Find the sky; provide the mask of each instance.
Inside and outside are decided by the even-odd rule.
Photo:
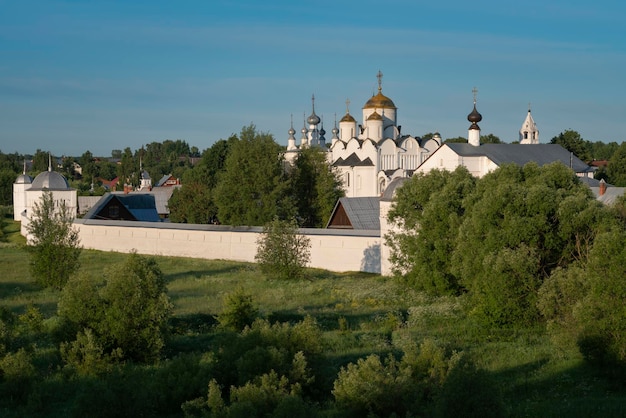
[[[286,145],[291,119],[298,133],[311,110],[311,96],[315,95],[315,112],[323,118],[328,140],[334,121],[346,113],[346,100],[350,100],[350,113],[360,122],[362,105],[377,91],[377,71],[383,72],[382,92],[396,104],[402,133],[418,136],[437,131],[445,138],[467,137],[474,87],[477,91],[477,109],[482,115],[481,134],[494,134],[506,142],[516,141],[530,104],[542,144],[570,128],[589,141],[622,142],[626,137],[626,2],[609,0],[445,1],[393,0],[379,1],[215,0],[106,0],[0,0],[0,152],[32,154],[38,149],[60,155],[79,156],[88,150],[97,156],[110,156],[113,149],[138,149],[146,143],[180,139],[201,151],[254,123],[258,131],[271,133],[279,144]]]

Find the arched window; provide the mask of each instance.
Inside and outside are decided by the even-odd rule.
[[[526,131],[524,131],[524,139],[528,139],[528,132]]]

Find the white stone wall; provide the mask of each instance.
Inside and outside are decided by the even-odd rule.
[[[74,225],[79,230],[80,242],[83,248],[127,253],[134,250],[140,254],[185,257],[253,262],[256,251],[256,242],[262,229],[257,227],[239,227],[120,221],[101,221],[76,219]],[[300,232],[311,239],[311,258],[310,267],[319,268],[340,272],[347,271],[361,271],[381,273],[381,246],[380,231],[355,231],[319,229],[301,229]]]

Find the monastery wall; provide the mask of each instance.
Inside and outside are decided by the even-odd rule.
[[[144,222],[118,221],[108,221],[76,219],[73,225],[79,230],[80,242],[83,248],[127,253],[133,251],[144,255],[184,257],[254,262],[256,251],[256,242],[262,230],[260,227],[237,227],[217,225],[198,225]],[[381,236],[378,230],[370,231],[319,229],[301,229],[300,233],[311,239],[311,261],[309,266],[339,272],[350,271],[381,272]]]

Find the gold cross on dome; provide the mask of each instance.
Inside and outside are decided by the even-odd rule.
[[[474,100],[474,104],[476,104],[476,100],[477,94],[478,91],[476,87],[474,87],[472,91]]]
[[[378,82],[378,87],[379,93],[382,89],[382,81],[383,73],[379,70],[377,74]]]

